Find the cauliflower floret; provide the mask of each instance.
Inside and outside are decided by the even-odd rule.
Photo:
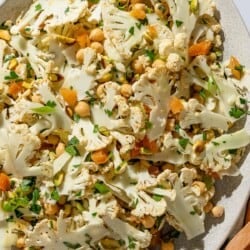
[[[167,38],[163,40],[162,40],[159,45],[159,55],[164,58],[166,57],[172,52],[173,48],[173,39]]]
[[[207,144],[206,145],[205,151],[205,155],[201,168],[207,171],[211,170],[221,175],[230,175],[230,167],[234,167],[232,163],[232,155],[224,153],[231,149],[236,149],[246,147],[250,142],[250,135],[243,129],[236,132],[229,134],[225,134],[213,140]]]
[[[176,35],[174,41],[174,46],[176,49],[180,49],[181,50],[186,48],[186,41],[187,37],[185,33],[179,33],[177,34]]]
[[[170,53],[167,59],[166,66],[169,71],[174,72],[179,72],[184,66],[184,61],[179,54],[175,53]]]
[[[142,42],[144,32],[146,26],[143,25],[139,28],[137,24],[138,20],[130,15],[128,12],[122,11],[115,7],[111,2],[105,1],[102,6],[103,28],[105,35],[106,39],[109,40],[110,45],[113,46],[123,60],[130,60],[132,53],[132,48]],[[134,31],[132,36],[129,31],[133,26]]]
[[[116,103],[118,109],[117,116],[118,117],[126,117],[128,116],[130,112],[129,105],[127,103],[127,99],[124,97],[120,95],[116,95],[115,97],[114,95],[114,100]]]
[[[135,106],[130,108],[130,114],[129,123],[133,130],[135,134],[138,134],[145,126],[145,120],[144,116],[145,116],[143,112],[141,107],[137,106]]]
[[[56,249],[68,250],[69,246],[74,246],[74,249],[82,249],[89,250],[93,249],[91,245],[93,245],[100,240],[105,237],[110,236],[110,231],[104,227],[104,225],[101,220],[97,222],[89,223],[75,230],[70,231],[66,229],[70,227],[64,218],[63,220],[63,212],[60,212],[57,222],[56,229],[50,226],[50,220],[44,219],[36,224],[33,230],[28,231],[25,242],[27,247],[42,247],[46,250],[58,250]]]
[[[99,150],[108,146],[112,141],[112,137],[110,136],[105,136],[99,133],[97,126],[96,128],[89,119],[82,119],[77,123],[75,123],[72,127],[72,136],[75,136],[79,140],[81,144],[85,145],[85,149],[90,152]]]
[[[25,125],[10,125],[9,129],[3,128],[0,129],[0,154],[2,155],[0,158],[2,162],[3,168],[7,173],[12,174],[19,177],[32,176],[37,176],[42,174],[42,170],[40,166],[32,167],[32,164],[28,162],[30,161],[35,154],[38,149],[40,148],[41,144],[40,139],[36,136],[30,133],[29,128]]]
[[[113,219],[108,216],[104,216],[103,220],[110,230],[112,230],[113,234],[117,235],[120,239],[124,241],[126,249],[128,249],[130,245],[131,247],[131,242],[133,242],[133,249],[138,250],[142,248],[146,248],[149,246],[151,239],[151,235],[148,231],[144,231],[144,232],[139,230],[127,223],[117,218],[113,218]]]
[[[142,217],[146,215],[150,215],[155,217],[157,216],[161,216],[166,212],[166,208],[167,204],[164,198],[159,201],[156,201],[143,191],[139,191],[138,194],[137,203],[135,209],[134,208],[131,212],[131,214],[136,216],[138,217]]]
[[[165,129],[166,121],[167,116],[169,111],[168,104],[170,96],[170,92],[171,88],[170,81],[168,74],[165,68],[154,68],[156,69],[151,69],[146,73],[142,75],[138,81],[133,84],[134,99],[142,102],[146,105],[151,109],[149,116],[149,122],[154,125],[149,129],[147,131],[148,138],[151,140],[157,139],[158,137],[162,135]]]
[[[114,131],[110,134],[121,144],[120,153],[122,155],[124,155],[134,148],[135,144],[135,137],[131,135],[123,134],[119,132],[115,131]]]

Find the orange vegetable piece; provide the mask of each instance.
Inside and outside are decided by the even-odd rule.
[[[16,83],[18,82],[14,82],[10,83],[8,90],[8,94],[12,96],[13,98],[17,98],[19,91],[20,93],[23,89],[22,84],[21,82]]]
[[[156,38],[158,36],[156,28],[152,25],[148,25],[147,28],[147,30],[149,34],[152,38]]]
[[[0,190],[4,191],[8,191],[10,188],[10,181],[9,176],[8,176],[4,173],[0,173]]]
[[[142,140],[143,147],[149,150],[150,152],[155,153],[159,151],[158,145],[157,145],[156,141],[151,141],[147,138],[149,137],[144,137],[143,142]]]
[[[180,113],[184,108],[184,107],[180,99],[174,96],[172,98],[171,96],[170,105],[170,109],[174,115],[175,114]]]
[[[188,51],[189,55],[189,56],[193,57],[201,55],[205,55],[209,54],[210,51],[212,46],[212,42],[210,41],[204,41],[197,43],[190,46]]]
[[[74,107],[76,105],[77,101],[77,92],[75,90],[67,88],[61,88],[60,91],[60,93],[65,101],[66,102],[67,102],[70,107]]]
[[[142,20],[144,20],[146,18],[146,14],[144,10],[140,9],[133,9],[130,11],[130,15],[137,19]]]
[[[228,67],[229,68],[231,69],[231,72],[234,77],[238,80],[240,80],[242,77],[242,70],[240,70],[242,66],[240,63],[235,57],[231,56],[230,61]]]
[[[105,149],[101,149],[97,151],[91,153],[91,159],[97,164],[102,164],[106,163],[109,159],[109,157],[107,151]]]
[[[83,29],[84,28],[80,28],[75,31],[75,35],[74,35],[77,42],[80,46],[82,48],[88,47],[90,44],[89,34],[88,34],[87,30]]]

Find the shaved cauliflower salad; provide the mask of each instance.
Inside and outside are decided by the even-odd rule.
[[[211,202],[215,192],[214,182],[226,175],[239,175],[237,165],[250,141],[249,132],[234,125],[247,116],[247,94],[242,84],[246,70],[237,58],[233,57],[222,63],[221,25],[215,17],[216,9],[213,0],[99,0],[36,0],[16,22],[6,21],[0,28],[0,199],[1,249],[10,249],[13,245],[20,249],[38,250],[99,249],[147,249],[157,246],[166,247],[172,245],[172,238],[179,232],[184,232],[188,240],[204,233],[204,222],[206,214],[211,212],[215,217],[223,216],[223,208]],[[171,230],[165,239],[162,230],[166,222]]]

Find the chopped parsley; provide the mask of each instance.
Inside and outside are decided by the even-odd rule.
[[[95,96],[93,95],[88,91],[85,92],[85,93],[89,99],[88,102],[91,104],[89,105],[94,105],[94,104],[96,101],[97,100]]]
[[[9,75],[4,77],[4,80],[8,80],[6,81],[11,80],[18,80],[19,78],[19,77],[16,73],[15,71],[10,71]]]
[[[129,33],[132,35],[134,35],[135,27],[133,26],[132,25],[129,29]]]
[[[59,201],[60,197],[60,196],[57,190],[55,188],[51,193],[51,199],[56,200],[54,201]]]
[[[70,249],[77,249],[81,247],[82,246],[78,243],[73,244],[75,243],[69,243],[71,242],[64,241],[63,244]]]
[[[203,131],[202,136],[203,141],[206,141],[207,139],[207,135],[205,131],[204,133]]]
[[[128,243],[128,248],[131,249],[135,249],[136,246],[135,241],[132,237],[129,236],[128,239],[129,245]]]
[[[246,114],[245,110],[242,109],[235,106],[234,107],[233,106],[229,112],[230,116],[231,116],[237,119],[241,117]]]
[[[195,215],[196,213],[196,211],[190,211],[191,216],[192,215]]]
[[[189,143],[189,139],[187,138],[182,138],[180,139],[179,140],[179,145],[184,149],[186,149],[187,144]]]
[[[145,129],[151,129],[153,126],[152,122],[151,122],[147,120],[145,123]]]
[[[71,156],[75,156],[80,155],[78,150],[77,147],[79,143],[79,142],[78,138],[74,136],[75,137],[72,137],[70,141],[68,143],[65,149],[65,151],[71,155]]]
[[[218,90],[219,88],[215,80],[211,75],[208,79],[208,83],[207,87],[209,92],[213,94],[215,94]]]
[[[162,200],[161,199],[164,197],[162,195],[154,194],[152,197],[154,200],[158,202]]]
[[[212,140],[212,144],[215,146],[219,146],[220,144],[220,143],[213,141]]]
[[[93,134],[94,133],[98,133],[99,131],[99,126],[96,124],[94,124]]]
[[[106,114],[107,114],[110,118],[113,114],[112,110],[104,109],[106,110],[104,110]]]
[[[71,10],[69,9],[71,8],[67,7],[64,12],[65,14],[69,12]]]
[[[99,181],[95,183],[94,187],[96,192],[101,194],[105,194],[109,192],[111,190],[102,182]]]
[[[73,119],[77,124],[80,120],[80,116],[78,114],[74,113],[73,118]]]
[[[240,98],[240,103],[244,105],[247,104],[247,100],[243,98]]]
[[[38,114],[43,115],[51,114],[55,112],[56,103],[53,101],[49,101],[42,107],[41,107],[30,109],[34,112]]]
[[[145,52],[146,56],[151,60],[149,61],[154,61],[155,57],[155,54],[153,50],[146,50]]]
[[[35,4],[35,10],[37,11],[41,11],[42,9],[42,8],[41,4],[37,4],[36,6]]]
[[[228,150],[229,154],[236,155],[237,153],[237,149],[230,149]]]
[[[237,65],[237,67],[236,65],[234,69],[240,72],[241,74],[244,70],[244,67],[246,66],[241,65]]]
[[[177,27],[178,27],[182,26],[183,22],[183,21],[180,20],[176,20],[175,22]]]

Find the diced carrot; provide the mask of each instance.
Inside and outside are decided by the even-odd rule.
[[[204,41],[194,44],[190,46],[188,51],[189,55],[189,56],[193,57],[201,55],[208,55],[210,51],[212,46],[212,42],[207,40],[205,41]]]
[[[240,63],[235,57],[231,56],[230,61],[228,67],[229,68],[231,69],[231,72],[234,77],[238,80],[240,80],[242,76],[242,65]]]
[[[175,114],[180,113],[184,108],[184,107],[181,100],[178,98],[174,96],[172,98],[171,96],[170,103],[170,109],[174,115]]]
[[[150,25],[148,25],[147,28],[147,30],[151,38],[156,38],[158,34],[157,35],[157,31],[155,27],[156,26]]]
[[[77,42],[80,46],[80,47],[84,48],[89,46],[90,44],[89,34],[88,34],[87,30],[83,29],[84,28],[79,28],[79,29],[75,31],[75,35],[74,36]]]
[[[109,157],[107,151],[104,149],[102,149],[91,153],[91,159],[97,164],[102,164],[106,163],[109,159]]]
[[[159,151],[158,145],[157,144],[155,140],[151,141],[147,138],[149,137],[144,137],[143,141],[142,144],[143,142],[143,147],[147,149],[152,153],[155,153]]]
[[[10,83],[8,90],[8,94],[12,96],[13,98],[17,98],[18,94],[19,93],[23,90],[22,83],[20,82],[16,83],[18,82],[14,82]]]
[[[67,88],[61,88],[60,91],[60,93],[65,101],[66,102],[67,102],[70,107],[74,107],[76,105],[77,101],[77,92],[75,90]]]
[[[10,181],[9,176],[8,176],[4,173],[0,173],[0,190],[4,191],[8,191],[10,188]]]
[[[137,19],[142,20],[144,20],[146,18],[146,14],[144,10],[140,9],[133,9],[130,11],[130,15]]]

